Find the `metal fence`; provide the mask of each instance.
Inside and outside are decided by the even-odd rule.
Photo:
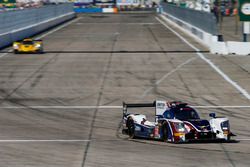
[[[9,11],[0,13],[0,34],[7,33],[12,32],[10,31],[16,30],[32,25],[39,23],[58,16],[72,12],[73,12],[73,5],[69,3],[65,3],[67,4],[52,5],[48,5],[40,8],[28,8],[23,10]]]
[[[213,35],[217,35],[218,34],[218,30],[215,16],[211,13],[200,11],[195,10],[186,8],[179,7],[174,5],[165,3],[161,3],[161,4],[163,8],[163,11],[175,17],[192,25],[200,29]]]

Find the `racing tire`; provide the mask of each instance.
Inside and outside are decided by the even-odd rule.
[[[38,52],[38,54],[43,54],[44,52],[43,48],[41,48]]]
[[[228,135],[226,141],[230,141],[231,139],[231,135]]]
[[[168,140],[168,126],[167,122],[164,122],[162,125],[162,133],[163,135],[162,140],[163,142],[167,142]]]
[[[14,50],[14,54],[18,54],[19,53],[18,50]]]
[[[134,122],[132,118],[129,118],[127,122],[128,132],[129,138],[134,139],[135,137],[135,127]]]

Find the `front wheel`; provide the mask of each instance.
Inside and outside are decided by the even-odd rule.
[[[164,122],[162,125],[162,131],[163,137],[162,138],[163,142],[167,142],[168,140],[168,129],[167,122]]]
[[[131,139],[135,138],[135,127],[134,122],[132,118],[129,118],[127,124],[128,130],[128,134]]]
[[[40,48],[38,52],[38,54],[43,54],[44,52],[43,48]]]
[[[14,54],[18,54],[19,53],[18,50],[15,49],[14,52]]]

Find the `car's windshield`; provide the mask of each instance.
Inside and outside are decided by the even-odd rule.
[[[22,43],[25,45],[33,45],[35,43],[32,41],[23,41]]]
[[[181,108],[175,111],[175,118],[181,120],[196,119],[200,119],[199,115],[198,114],[194,109],[190,108]]]

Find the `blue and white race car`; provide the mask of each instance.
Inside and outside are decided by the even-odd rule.
[[[145,138],[158,139],[169,142],[176,143],[200,140],[220,140],[229,141],[233,135],[230,130],[229,122],[228,118],[222,117],[216,117],[215,113],[210,113],[209,116],[212,117],[209,121],[207,120],[201,119],[195,109],[190,106],[186,103],[184,103],[177,101],[170,102],[160,101],[156,101],[152,103],[147,103],[133,104],[123,103],[123,132],[129,135],[130,138],[134,138],[138,137]],[[146,115],[140,114],[129,113],[127,108],[140,108],[143,107],[151,107],[155,108],[155,122],[148,121]]]

